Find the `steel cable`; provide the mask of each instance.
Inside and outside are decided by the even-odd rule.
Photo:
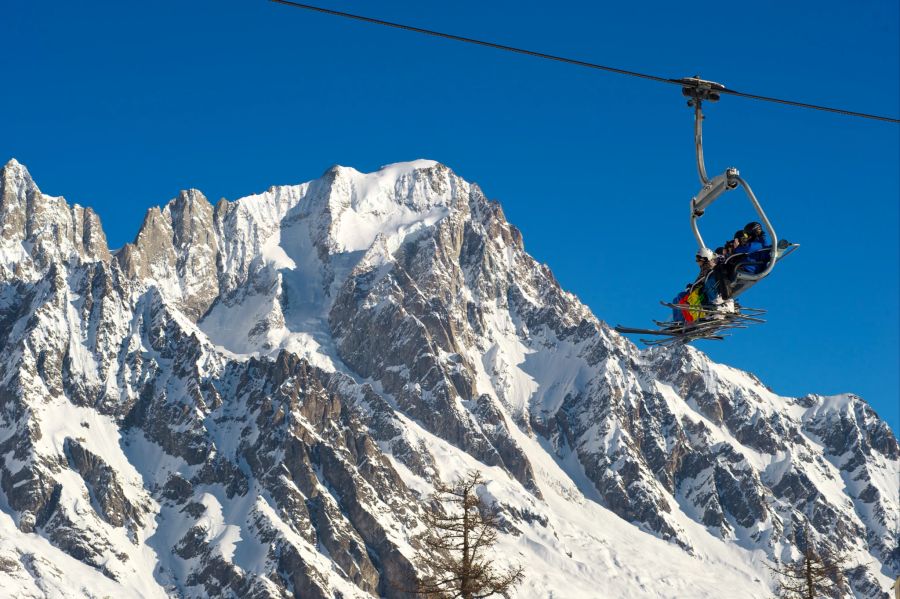
[[[685,83],[680,79],[668,78],[599,64],[476,39],[383,20],[379,19],[286,0],[269,0],[272,2],[316,12],[424,34],[437,37],[535,57],[618,74],[684,87]],[[900,123],[900,119],[795,101],[737,91],[725,88],[718,93],[756,100],[841,114],[848,116],[864,118],[893,123]]]

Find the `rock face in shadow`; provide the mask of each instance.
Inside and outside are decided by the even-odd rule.
[[[74,558],[102,580],[82,593],[103,596],[108,588],[160,597],[406,597],[416,583],[423,503],[435,484],[476,466],[510,493],[483,492],[498,503],[505,535],[559,540],[547,493],[559,491],[547,464],[570,476],[572,502],[595,501],[640,530],[695,556],[720,543],[724,553],[761,551],[770,561],[790,559],[808,531],[822,546],[849,553],[867,564],[850,572],[844,594],[883,599],[887,573],[899,571],[900,500],[890,478],[900,467],[896,437],[863,400],[855,396],[779,398],[754,376],[718,364],[691,347],[640,351],[600,321],[525,251],[522,235],[478,188],[438,163],[416,160],[367,174],[334,166],[318,180],[212,206],[198,190],[184,191],[163,207],[150,209],[134,242],[111,254],[96,213],[41,193],[22,165],[10,161],[0,174],[0,451],[1,533],[40,535],[46,556],[17,540],[16,555],[31,555],[20,568],[0,551],[0,582],[30,565]],[[47,581],[64,576],[62,561],[31,577]],[[542,548],[547,564],[567,564],[573,555]]]
[[[142,523],[139,509],[132,505],[125,496],[115,472],[109,465],[96,455],[84,448],[78,440],[66,437],[64,444],[64,451],[68,459],[70,467],[79,473],[88,488],[92,504],[96,506],[98,513],[105,521],[114,526],[121,527],[127,525],[134,532]]]

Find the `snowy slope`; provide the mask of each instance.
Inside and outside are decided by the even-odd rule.
[[[777,397],[752,375],[713,363],[693,347],[641,351],[605,325],[525,252],[521,235],[477,188],[434,161],[417,160],[368,173],[335,166],[318,180],[213,205],[193,189],[149,212],[134,242],[110,255],[96,214],[40,192],[23,166],[12,160],[1,172],[0,202],[0,588],[14,596],[336,597],[398,596],[415,581],[422,499],[441,481],[478,468],[489,482],[481,492],[500,506],[506,525],[497,559],[525,564],[527,575],[517,597],[721,597],[769,597],[773,583],[767,564],[796,557],[806,533],[818,544],[846,552],[861,566],[848,573],[847,597],[883,597],[900,568],[900,450],[888,426],[856,395]]]

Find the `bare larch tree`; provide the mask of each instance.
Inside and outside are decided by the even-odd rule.
[[[803,556],[792,563],[785,563],[771,569],[779,575],[779,599],[802,599],[839,598],[844,596],[846,585],[844,574],[849,568],[847,556],[824,548],[816,548],[810,540],[807,532],[804,543]]]
[[[417,594],[424,597],[442,599],[479,599],[497,595],[505,595],[524,579],[523,568],[518,565],[502,571],[495,568],[489,556],[491,548],[496,544],[501,523],[496,506],[482,501],[477,491],[485,482],[477,471],[472,471],[449,485],[439,484],[426,512],[426,523],[429,529],[421,538],[426,550],[420,557],[420,568],[429,572],[417,585]]]

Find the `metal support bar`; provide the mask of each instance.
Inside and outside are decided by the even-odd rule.
[[[703,118],[702,109],[702,100],[696,97],[693,101],[695,110],[695,142],[697,167],[700,180],[703,186],[709,183],[706,171],[703,152],[702,137],[702,122]]]
[[[698,218],[703,215],[705,211],[709,206],[726,192],[736,188],[740,179],[738,170],[734,168],[729,168],[722,174],[715,177],[707,182],[696,196],[691,201],[691,226],[695,236],[701,248],[706,247],[700,234],[697,222]]]
[[[739,174],[736,168],[731,167],[722,174],[717,176],[710,180],[692,200],[692,208],[697,216],[701,216],[709,206],[723,194],[727,191],[736,188],[738,184]]]
[[[704,100],[715,102],[720,99],[720,91],[725,89],[724,85],[711,81],[703,80],[696,76],[694,77],[684,78],[679,81],[685,85],[682,89],[682,94],[690,99],[687,104],[694,107],[695,121],[695,143],[698,173],[702,185],[709,183],[704,160],[702,142],[702,123],[703,119],[702,104]]]

